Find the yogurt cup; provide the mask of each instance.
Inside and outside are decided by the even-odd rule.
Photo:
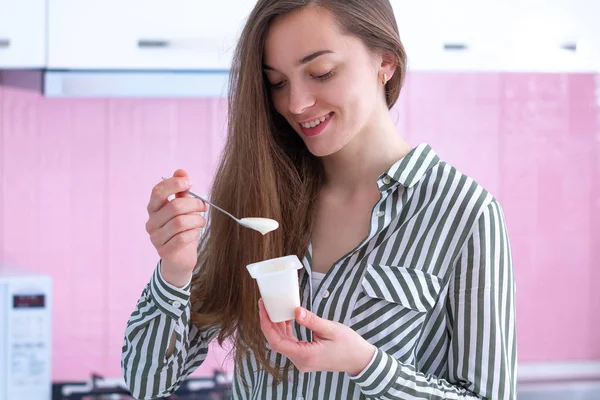
[[[267,312],[271,321],[277,323],[295,319],[295,309],[300,306],[299,280],[297,270],[301,269],[303,266],[298,257],[293,255],[271,259],[247,265],[247,269],[250,274],[256,281]]]

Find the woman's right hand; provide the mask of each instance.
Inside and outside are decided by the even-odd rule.
[[[204,202],[185,193],[185,191],[191,188],[191,182],[186,172],[182,170],[176,170],[172,177],[159,182],[153,189],[147,208],[149,216],[146,226],[148,234],[161,259],[161,274],[166,281],[175,286],[182,287],[186,285],[189,280],[197,262],[197,248],[201,229],[206,225],[205,218],[198,213],[206,211],[207,207]],[[175,198],[170,201],[167,199],[174,194]]]

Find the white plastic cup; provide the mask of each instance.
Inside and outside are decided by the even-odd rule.
[[[278,258],[271,259],[251,264],[246,267],[251,276],[256,280],[267,312],[271,321],[276,323],[295,319],[295,309],[300,306],[299,280],[297,270],[304,267],[296,255],[291,255]]]

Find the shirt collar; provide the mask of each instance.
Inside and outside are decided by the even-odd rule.
[[[399,160],[385,173],[379,177],[378,182],[380,188],[388,187],[392,185],[396,182],[408,188],[412,187],[421,180],[428,171],[441,161],[429,144],[423,143],[412,149],[409,153]]]

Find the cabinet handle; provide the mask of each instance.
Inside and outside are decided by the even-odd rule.
[[[467,50],[468,49],[468,45],[464,43],[444,43],[444,50],[457,51]]]
[[[10,47],[10,39],[6,38],[0,38],[0,48],[6,48]]]
[[[139,39],[137,42],[137,46],[140,48],[162,48],[169,47],[171,43],[167,40],[159,39]]]
[[[577,43],[575,42],[565,42],[567,43],[563,43],[561,46],[562,49],[574,52],[578,51],[577,50]]]

